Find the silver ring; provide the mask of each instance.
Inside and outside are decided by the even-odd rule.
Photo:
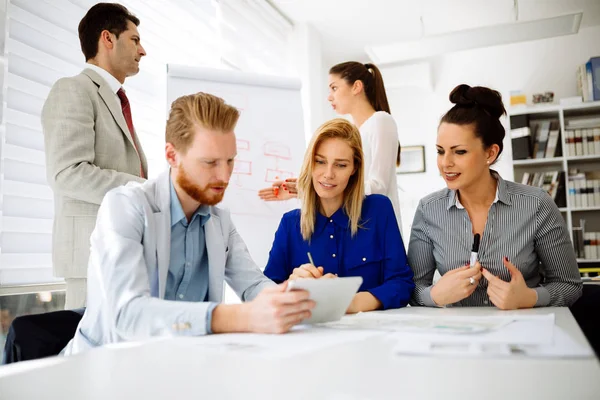
[[[470,277],[469,280],[469,284],[472,285],[475,283],[475,279],[472,277]]]

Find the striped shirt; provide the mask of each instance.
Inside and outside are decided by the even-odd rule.
[[[497,181],[497,199],[490,207],[477,258],[482,266],[505,281],[510,281],[510,275],[502,260],[505,255],[521,271],[528,287],[535,289],[538,295],[536,306],[571,306],[582,294],[582,284],[574,252],[564,220],[551,197],[542,189],[503,180],[496,172],[492,171],[492,175]],[[410,304],[415,305],[436,306],[430,295],[433,277],[436,269],[442,274],[465,265],[469,261],[473,240],[472,225],[467,211],[459,204],[456,190],[444,189],[427,196],[420,201],[412,227],[408,253],[409,264],[413,270],[416,285]],[[493,306],[487,294],[487,280],[483,277],[473,294],[451,306]]]

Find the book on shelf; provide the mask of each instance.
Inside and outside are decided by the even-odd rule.
[[[587,116],[568,117],[565,122],[565,129],[573,130],[574,129],[579,129],[600,127],[600,115],[585,115]]]
[[[569,190],[568,188],[569,203],[573,209],[581,208],[600,207],[600,179],[597,172],[581,172],[576,169],[572,169],[569,171],[568,182]]]
[[[596,260],[600,259],[600,232],[593,232],[586,229],[586,220],[582,218],[580,221],[580,226],[574,227],[572,229],[574,250],[577,258],[584,260]]]
[[[519,160],[526,159],[530,158],[532,153],[531,141],[531,131],[529,127],[524,127],[516,129],[510,131],[511,138],[511,142],[513,151],[513,160]]]
[[[549,194],[559,208],[566,207],[564,179],[564,171],[547,171],[545,172],[524,172],[522,178],[521,183],[527,185],[541,188]]]
[[[582,97],[584,102],[600,100],[600,57],[592,57],[584,64],[579,65],[577,69],[576,78],[578,95]]]
[[[565,139],[567,150],[567,156],[574,156],[600,155],[600,127],[596,128],[590,128],[570,130],[565,130]]]
[[[510,133],[513,152],[513,160],[534,159],[553,158],[561,155],[560,144],[560,125],[558,120],[548,120],[531,122],[522,127],[523,119],[518,123],[513,124],[512,119],[518,117],[524,117],[522,116],[511,117],[511,129]]]
[[[534,154],[535,154],[534,158],[544,158],[545,156],[546,145],[547,145],[550,127],[550,121],[542,121],[539,126],[538,132],[537,139],[534,144]]]
[[[557,150],[556,152],[559,138],[560,126],[558,121],[552,121],[549,127],[549,134],[545,153],[544,158],[551,158],[556,156]]]

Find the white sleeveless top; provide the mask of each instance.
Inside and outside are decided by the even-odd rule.
[[[362,143],[364,155],[365,171],[365,194],[382,194],[388,197],[391,201],[396,217],[401,235],[402,233],[402,227],[397,183],[396,178],[396,163],[398,143],[398,134],[396,122],[390,114],[382,111],[378,111],[365,121],[359,129],[361,134]]]

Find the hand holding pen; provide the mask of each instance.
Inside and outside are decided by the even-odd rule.
[[[297,197],[297,178],[289,178],[284,181],[282,180],[277,180],[273,183],[271,187],[266,188],[259,190],[258,194],[261,199],[265,201],[281,201],[286,200]]]
[[[288,279],[291,280],[301,278],[310,278],[314,279],[323,278],[333,278],[337,276],[330,273],[323,275],[324,270],[322,266],[316,267],[310,253],[311,252],[307,252],[309,263],[303,264],[298,267],[294,269],[292,273]]]
[[[468,297],[475,291],[482,276],[480,263],[477,260],[475,264],[472,268],[468,262],[463,266],[452,270],[445,273],[431,289],[430,294],[434,303],[439,306],[444,306],[450,304],[455,303]]]
[[[471,251],[470,261],[463,266],[445,273],[435,285],[431,288],[430,295],[434,303],[439,306],[443,306],[457,302],[470,296],[476,289],[482,276],[481,270],[481,266],[478,260],[477,261],[480,242],[480,235],[475,233],[473,245]]]

